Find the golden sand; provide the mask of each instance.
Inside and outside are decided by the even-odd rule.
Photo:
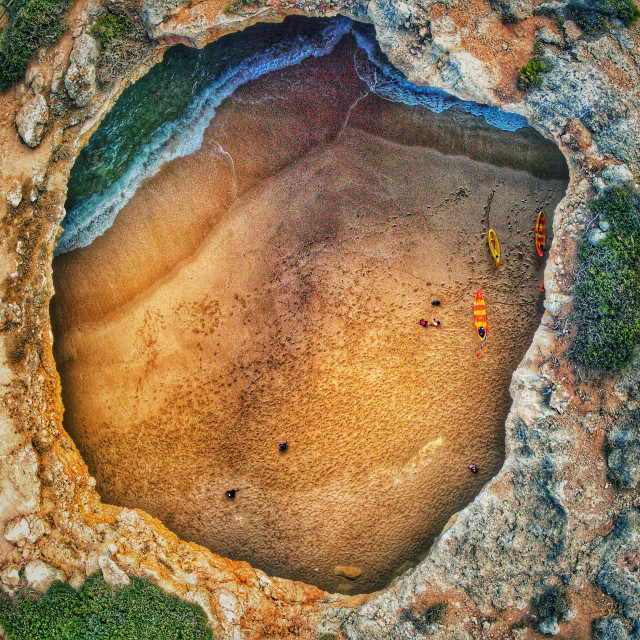
[[[265,77],[244,87],[220,107],[199,153],[174,161],[143,185],[108,232],[89,246],[54,260],[55,296],[52,303],[56,360],[62,381],[66,427],[80,449],[106,502],[146,509],[182,537],[276,575],[308,581],[331,591],[362,592],[381,587],[403,563],[418,560],[452,514],[469,502],[502,465],[510,376],[527,349],[542,312],[541,271],[534,253],[533,230],[538,209],[544,206],[551,229],[552,211],[566,189],[559,153],[529,130],[507,135],[458,110],[438,115],[368,96],[358,103],[345,127],[347,109],[365,88],[352,71],[353,43],[346,42],[331,55]],[[475,291],[484,291],[490,330],[487,352],[479,358],[472,311]],[[503,261],[496,269],[485,240],[490,225],[502,243]],[[420,327],[419,319],[439,318],[440,327]],[[239,489],[233,501],[224,496],[229,489]]]

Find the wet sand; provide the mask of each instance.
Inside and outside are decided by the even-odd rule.
[[[365,88],[352,71],[352,43],[347,42],[327,57],[274,73],[244,87],[221,107],[198,154],[174,161],[145,183],[103,238],[53,261],[56,295],[52,302],[56,360],[62,381],[66,427],[84,456],[105,502],[146,509],[182,537],[203,544],[221,555],[248,561],[272,574],[307,581],[332,591],[361,592],[381,587],[404,563],[417,561],[454,512],[463,507],[498,470],[504,458],[504,421],[510,405],[509,377],[528,347],[542,312],[541,277],[533,247],[533,226],[538,209],[544,206],[549,219],[567,184],[565,179],[544,179],[560,165],[547,144],[528,131],[507,135],[458,110],[439,115],[366,96],[346,115]],[[472,305],[476,289],[484,290],[490,328],[488,352],[476,358],[479,341],[473,327]],[[490,225],[499,235],[505,259],[497,270],[488,251],[485,234]],[[336,574],[338,566],[358,566],[363,574],[353,581]],[[422,328],[417,320],[436,314],[442,326]],[[514,168],[486,162],[507,162],[515,153]],[[224,497],[228,489],[239,489],[234,501]],[[475,476],[466,467],[471,462],[480,468]],[[277,447],[283,440],[290,446],[284,454]]]

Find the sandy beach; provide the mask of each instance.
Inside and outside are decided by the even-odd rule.
[[[533,228],[538,210],[543,207],[551,230],[553,210],[567,188],[566,171],[558,151],[530,130],[506,134],[457,109],[437,115],[369,95],[353,69],[354,42],[346,41],[331,55],[268,75],[242,88],[221,106],[197,154],[173,161],[144,183],[110,229],[88,247],[54,259],[55,294],[51,308],[57,364],[62,383],[66,427],[90,468],[105,502],[147,510],[184,538],[274,574],[349,593],[380,589],[399,569],[419,560],[452,514],[461,509],[498,470],[504,458],[504,421],[510,406],[510,376],[527,349],[542,313],[541,270],[534,248]],[[490,330],[487,351],[479,358],[472,309],[476,290],[484,291]],[[496,269],[485,239],[490,226],[502,243],[503,261]],[[352,581],[339,574],[342,566],[358,567],[362,574]],[[420,327],[419,319],[439,318],[440,327]],[[239,489],[233,501],[224,496],[229,489]]]

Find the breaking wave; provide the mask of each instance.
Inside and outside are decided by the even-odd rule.
[[[185,50],[176,53],[168,52],[164,60],[146,76],[126,90],[81,153],[71,172],[64,231],[57,244],[56,255],[86,246],[108,229],[144,180],[158,172],[163,165],[176,158],[192,154],[202,146],[204,133],[215,114],[216,108],[240,86],[270,72],[298,64],[310,56],[319,57],[330,54],[345,35],[352,32],[358,44],[360,55],[355,56],[356,71],[372,92],[385,99],[410,105],[419,105],[438,113],[455,106],[482,117],[492,126],[511,132],[528,125],[524,118],[484,105],[462,101],[440,90],[412,84],[390,64],[379,48],[372,31],[345,18],[314,21],[314,28],[285,29],[277,25],[260,25],[267,35],[260,38],[251,37],[250,30],[224,38],[201,51]]]

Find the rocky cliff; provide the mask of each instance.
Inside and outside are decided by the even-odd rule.
[[[585,203],[607,183],[633,182],[638,171],[640,33],[637,24],[628,28],[611,16],[604,32],[593,32],[576,2],[450,0],[413,2],[338,0],[266,1],[256,5],[149,0],[136,9],[140,24],[126,57],[105,67],[87,27],[103,10],[96,2],[79,0],[68,15],[68,31],[58,43],[32,61],[24,81],[0,96],[0,144],[2,304],[0,310],[1,447],[0,556],[2,587],[9,592],[22,580],[43,591],[56,576],[76,584],[98,569],[114,584],[126,582],[128,573],[150,578],[165,588],[202,605],[218,638],[316,638],[325,633],[352,639],[538,637],[542,634],[589,639],[592,627],[604,638],[632,638],[640,635],[639,521],[637,484],[639,359],[620,375],[606,376],[579,369],[571,360],[573,278],[578,240],[594,225]],[[513,405],[506,424],[507,457],[502,469],[469,506],[451,520],[425,560],[379,594],[350,598],[326,594],[312,586],[271,578],[243,563],[228,561],[177,538],[145,513],[101,504],[85,465],[63,428],[59,383],[52,356],[48,304],[52,292],[51,259],[63,211],[68,173],[76,155],[124,87],[149,69],[167,47],[180,41],[197,47],[258,21],[278,21],[290,13],[318,16],[342,14],[374,25],[381,48],[411,81],[441,88],[460,97],[524,115],[537,130],[557,143],[568,160],[572,182],[554,217],[554,240],[545,272],[546,312],[531,346],[511,381]],[[518,72],[535,55],[544,62],[543,85],[522,90]]]

